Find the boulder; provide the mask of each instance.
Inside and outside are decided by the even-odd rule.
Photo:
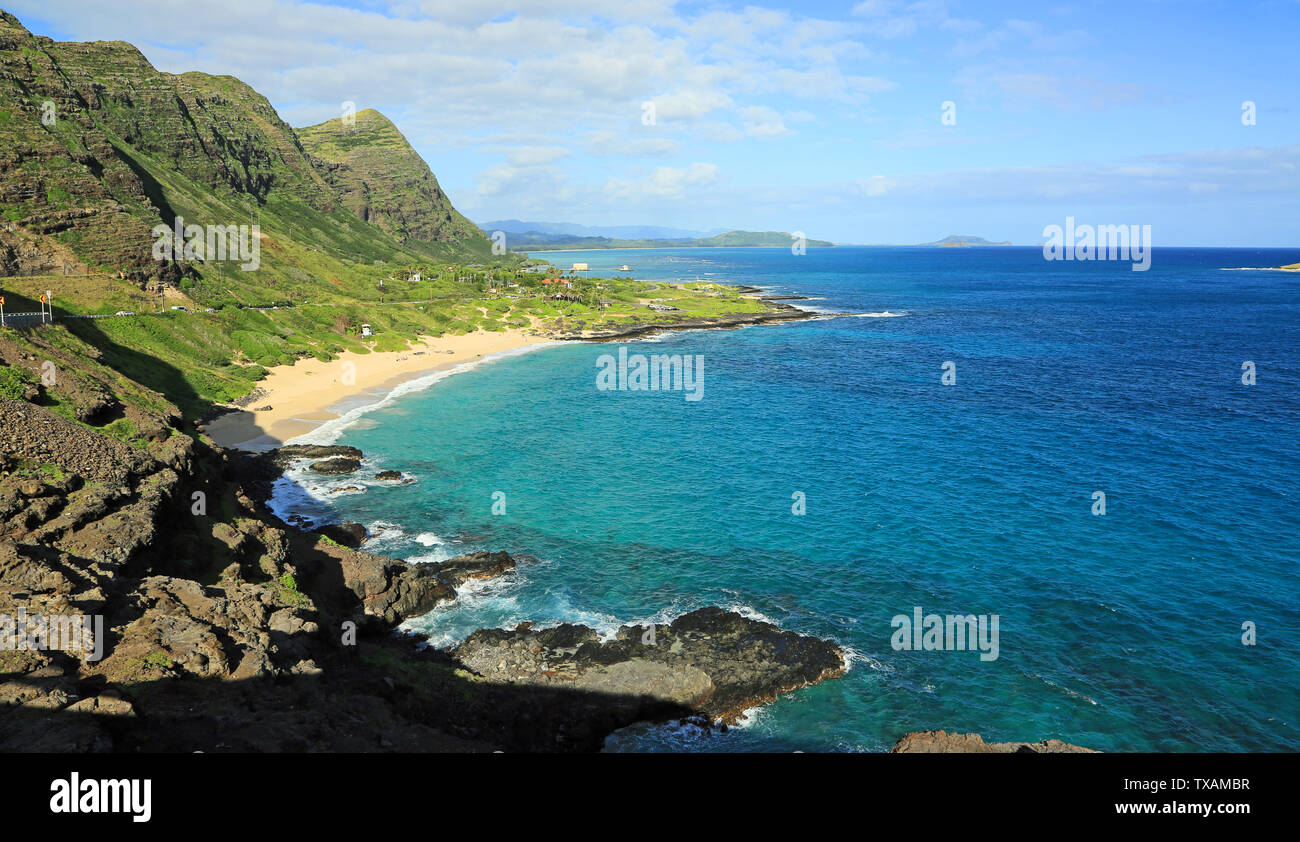
[[[362,463],[357,459],[346,457],[334,457],[314,462],[309,466],[310,470],[319,473],[331,475],[338,475],[351,473],[357,471]]]

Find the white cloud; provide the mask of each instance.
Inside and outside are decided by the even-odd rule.
[[[606,183],[604,191],[607,196],[618,199],[645,197],[683,199],[688,189],[711,185],[717,181],[719,169],[716,164],[698,162],[682,168],[664,166],[656,168],[648,177],[637,179],[620,179],[612,178]]]
[[[767,106],[752,106],[739,109],[746,122],[745,133],[752,136],[771,137],[792,134],[791,130],[787,128],[780,113]]]
[[[1146,203],[1179,203],[1191,197],[1224,194],[1260,196],[1300,195],[1300,144],[1280,147],[1220,149],[1177,154],[1144,156],[1123,161],[984,168],[873,176],[816,188],[831,194],[875,198],[886,196],[893,205],[971,204],[976,205],[1102,201],[1125,207]]]
[[[720,109],[732,106],[733,102],[730,96],[717,91],[707,90],[684,90],[652,98],[655,121],[693,120],[698,119]]]
[[[508,159],[511,164],[518,165],[534,165],[551,163],[571,154],[571,150],[565,147],[555,146],[523,146],[513,149],[509,154]]]
[[[679,151],[682,145],[680,141],[666,136],[645,136],[650,129],[638,125],[622,132],[607,130],[593,131],[587,135],[585,148],[588,154],[598,156],[624,155],[638,157],[647,157],[668,155]]]
[[[851,14],[862,19],[869,34],[886,39],[899,39],[913,36],[923,28],[934,28],[946,30],[967,31],[980,28],[980,24],[973,20],[958,18],[949,14],[946,1],[940,0],[917,0],[913,3],[902,0],[863,0],[852,8]]]

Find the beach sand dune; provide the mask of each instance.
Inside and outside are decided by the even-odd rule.
[[[242,409],[238,408],[207,423],[204,431],[220,446],[256,451],[274,448],[333,419],[369,396],[379,399],[401,383],[492,354],[543,342],[541,338],[518,328],[502,332],[478,331],[460,336],[422,337],[407,350],[364,354],[349,351],[326,363],[315,359],[298,360],[295,364],[274,367],[258,385],[262,395]]]

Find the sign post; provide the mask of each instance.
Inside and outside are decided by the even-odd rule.
[[[5,327],[4,308],[5,300],[4,296],[0,296],[0,328]]]

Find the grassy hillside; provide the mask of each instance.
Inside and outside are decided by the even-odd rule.
[[[360,352],[402,350],[417,337],[524,328],[545,332],[600,332],[633,325],[671,325],[694,319],[763,313],[768,306],[725,286],[566,276],[573,286],[561,288],[543,282],[543,274],[505,267],[437,269],[408,266],[384,279],[382,302],[377,287],[364,298],[332,295],[328,302],[288,304],[265,310],[244,309],[230,303],[211,312],[160,311],[156,296],[123,297],[130,285],[108,276],[26,278],[15,284],[24,290],[7,294],[10,311],[29,306],[40,290],[53,289],[57,327],[21,332],[8,329],[5,334],[64,332],[95,351],[95,358],[176,404],[186,418],[199,418],[215,403],[229,402],[250,393],[268,368],[308,356],[327,360],[345,349]],[[110,313],[126,309],[136,315],[93,319],[67,318],[82,312]],[[375,335],[362,340],[360,326],[369,323]],[[85,288],[96,290],[95,297],[85,295]],[[422,268],[419,283],[411,279]]]

